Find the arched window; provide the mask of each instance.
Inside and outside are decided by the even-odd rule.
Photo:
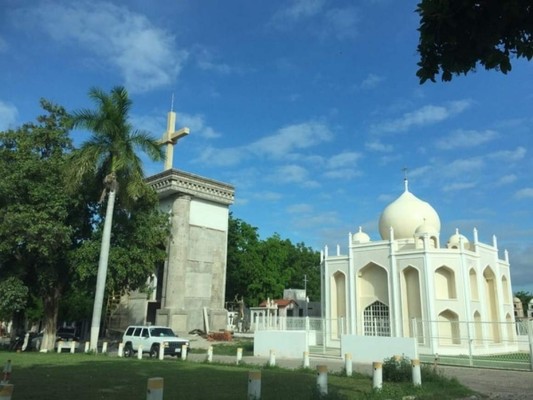
[[[390,336],[390,319],[389,308],[386,304],[376,301],[364,309],[364,336]]]
[[[438,315],[438,321],[439,343],[443,345],[456,344],[461,344],[460,331],[459,323],[457,314],[450,310],[445,310]]]
[[[457,298],[456,294],[455,275],[454,271],[447,267],[443,266],[435,270],[435,290],[437,299],[455,299]]]

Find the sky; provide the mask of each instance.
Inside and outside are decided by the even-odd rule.
[[[441,246],[457,229],[472,242],[475,227],[482,242],[491,244],[495,234],[501,259],[506,248],[509,252],[513,290],[533,290],[533,139],[533,63],[516,59],[508,76],[481,68],[466,76],[454,77],[452,81],[420,84],[416,76],[419,17],[415,12],[417,0],[376,0],[277,0],[85,1],[0,0],[0,130],[14,128],[40,115],[39,99],[45,98],[72,110],[94,107],[87,95],[92,86],[108,91],[117,84],[125,86],[132,100],[131,120],[135,127],[162,138],[173,95],[178,127],[189,126],[191,133],[177,143],[172,167],[234,185],[236,202],[230,207],[234,216],[258,228],[262,240],[275,234],[318,250],[339,245],[343,254],[347,252],[348,234],[362,228],[374,240],[379,240],[378,221],[382,210],[403,192],[405,172],[411,192],[434,207],[441,219]],[[146,176],[163,171],[163,165],[144,158]],[[76,131],[72,135],[78,144],[89,138],[88,132]]]

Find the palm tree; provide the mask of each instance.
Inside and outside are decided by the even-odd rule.
[[[132,103],[125,88],[119,86],[112,89],[109,94],[93,87],[89,92],[89,97],[96,103],[96,110],[83,109],[73,113],[73,126],[91,131],[92,135],[73,155],[73,182],[80,182],[90,173],[96,178],[103,179],[103,191],[99,202],[104,203],[107,194],[107,204],[100,252],[90,337],[90,349],[96,351],[99,334],[103,302],[106,282],[113,213],[117,192],[120,187],[119,202],[127,209],[146,189],[141,159],[136,154],[137,148],[143,151],[155,162],[164,158],[160,144],[147,132],[134,129],[128,121],[128,114]]]

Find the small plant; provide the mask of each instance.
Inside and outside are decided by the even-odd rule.
[[[407,357],[401,356],[395,356],[384,360],[383,367],[383,380],[389,382],[408,382],[412,380],[412,369],[410,359]]]

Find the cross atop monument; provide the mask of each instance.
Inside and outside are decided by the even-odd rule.
[[[188,127],[183,127],[177,131],[175,130],[176,114],[173,110],[173,102],[174,98],[172,95],[172,100],[171,111],[168,112],[167,117],[167,129],[159,143],[166,144],[166,154],[165,161],[164,170],[172,169],[173,161],[173,148],[179,139],[189,134],[190,131]]]

